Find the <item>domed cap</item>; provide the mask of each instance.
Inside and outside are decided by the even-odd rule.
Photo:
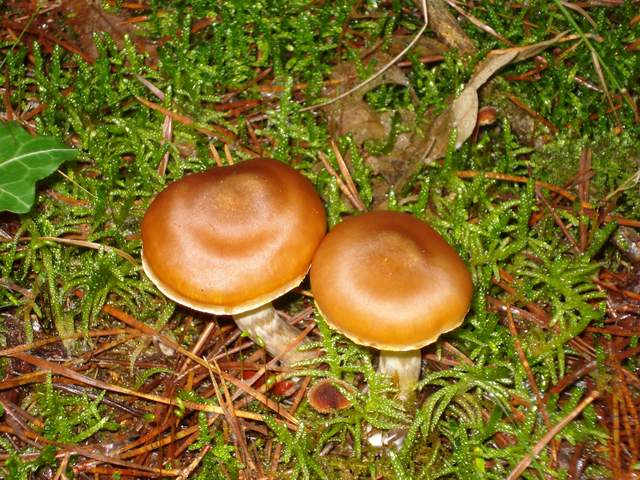
[[[143,265],[145,272],[164,294],[175,301],[197,310],[219,314],[235,314],[256,308],[271,301],[299,284],[307,273],[314,253],[326,230],[326,220],[323,206],[311,183],[291,167],[274,160],[258,159],[238,163],[232,166],[214,168],[202,173],[189,175],[171,184],[153,200],[142,221]]]
[[[374,212],[346,219],[329,233],[322,242],[313,260],[310,277],[312,289],[317,305],[330,325],[357,343],[385,350],[402,351],[418,349],[435,341],[441,334],[453,329],[461,324],[469,308],[472,294],[472,281],[466,266],[457,254],[436,231],[423,222],[408,214],[393,212]]]

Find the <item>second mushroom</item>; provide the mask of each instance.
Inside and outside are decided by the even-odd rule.
[[[461,324],[469,308],[472,294],[472,281],[466,266],[455,251],[438,233],[425,223],[408,214],[393,212],[373,212],[347,219],[333,229],[324,239],[315,255],[310,273],[312,290],[318,307],[328,324],[358,344],[374,347],[380,350],[379,371],[391,376],[397,383],[402,397],[407,398],[420,375],[421,363],[420,349]]]

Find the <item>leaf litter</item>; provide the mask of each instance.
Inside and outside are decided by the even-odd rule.
[[[394,66],[372,81],[367,83],[349,95],[325,107],[330,131],[336,136],[350,134],[359,147],[367,141],[383,141],[392,135],[393,112],[378,112],[364,99],[367,93],[382,85],[397,85],[409,88],[414,108],[398,108],[400,124],[409,125],[409,131],[403,131],[392,138],[392,146],[389,152],[381,155],[370,154],[365,157],[367,162],[383,181],[374,187],[377,205],[384,203],[389,190],[401,190],[405,183],[411,178],[422,163],[430,163],[444,157],[452,132],[456,131],[455,148],[459,148],[472,134],[477,124],[479,103],[478,92],[494,74],[507,65],[524,61],[557,44],[567,40],[566,34],[560,34],[553,39],[531,45],[490,51],[477,66],[461,93],[448,101],[446,109],[435,116],[433,109],[418,119],[415,113],[418,106],[415,93],[411,91],[409,79],[400,67]],[[335,65],[332,71],[331,79],[350,79],[340,84],[340,89],[333,87],[324,92],[326,97],[339,96],[342,89],[349,90],[357,83],[357,68],[351,61]],[[416,45],[420,55],[437,57],[445,53],[446,47],[437,41],[426,39]],[[366,59],[365,67],[386,64],[393,56],[377,51]],[[395,36],[393,41],[402,44],[405,38]]]

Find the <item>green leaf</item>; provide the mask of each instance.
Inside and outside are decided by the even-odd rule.
[[[77,156],[78,151],[67,146],[60,140],[53,137],[39,136],[33,137],[15,122],[0,123],[0,211],[7,210],[17,213],[27,213],[33,205],[35,193],[35,182],[48,176],[56,170],[64,161],[73,159]]]

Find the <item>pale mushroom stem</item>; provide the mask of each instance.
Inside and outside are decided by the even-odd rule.
[[[279,317],[271,302],[260,307],[238,314],[233,315],[234,320],[240,329],[247,332],[252,340],[259,345],[263,346],[272,356],[276,357],[286,350],[288,346],[294,342],[297,337],[301,334],[301,331],[295,327],[290,325]],[[302,352],[298,351],[297,346],[284,353],[279,357],[280,361],[285,364],[289,364],[310,358],[313,355],[309,351]],[[299,345],[305,343],[304,339]]]
[[[400,398],[406,400],[411,396],[413,387],[419,379],[421,368],[421,352],[418,348],[417,350],[401,351],[390,351],[384,350],[380,352],[379,365],[378,369],[380,373],[390,376],[399,388],[399,394]]]

